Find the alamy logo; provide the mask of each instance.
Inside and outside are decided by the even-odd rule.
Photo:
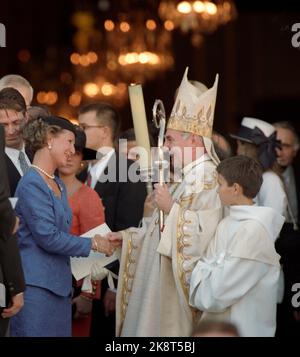
[[[0,24],[0,47],[6,47],[6,30],[5,26],[1,23]]]
[[[291,41],[293,47],[298,48],[300,47],[300,23],[294,23],[291,29],[292,32],[296,32],[295,33],[292,38]]]
[[[293,283],[292,289],[291,287],[292,292],[296,292],[292,297],[291,303],[294,308],[298,308],[300,305],[300,283],[295,283],[294,285]]]

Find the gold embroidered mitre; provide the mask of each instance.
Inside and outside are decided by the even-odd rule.
[[[178,90],[178,92],[168,123],[167,128],[185,132],[189,132],[201,136],[211,138],[212,132],[216,99],[218,80],[218,73],[216,76],[213,88],[207,89],[202,83],[201,86],[195,85],[187,79],[188,68],[187,66],[182,81]]]

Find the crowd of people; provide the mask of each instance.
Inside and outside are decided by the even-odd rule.
[[[169,154],[172,180],[163,184],[153,183],[153,190],[149,193],[143,180],[131,180],[131,171],[139,172],[135,133],[132,129],[120,134],[121,120],[115,107],[101,101],[79,108],[77,125],[64,118],[54,115],[48,108],[31,106],[34,91],[29,82],[19,75],[7,75],[0,79],[0,160],[1,170],[0,193],[0,336],[34,337],[123,336],[292,336],[300,336],[300,320],[299,307],[293,304],[294,284],[300,283],[299,242],[299,178],[297,168],[293,165],[299,148],[299,138],[293,126],[287,121],[272,123],[250,117],[244,117],[238,132],[230,135],[237,143],[236,156],[226,138],[213,130],[214,114],[218,83],[218,74],[211,88],[188,78],[186,70],[174,99],[174,105],[167,123],[164,145]],[[111,256],[115,250],[120,250],[120,259],[103,268],[100,263],[94,263],[89,275],[78,281],[72,278],[70,257],[87,257],[92,250]],[[90,238],[84,234],[105,222],[111,231],[104,236],[97,234]],[[118,138],[127,141],[125,146],[118,145]],[[156,146],[155,132],[150,144]],[[113,272],[114,281],[108,276],[107,271]],[[181,172],[181,180],[176,177],[175,172]]]

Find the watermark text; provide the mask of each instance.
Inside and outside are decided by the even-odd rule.
[[[0,47],[6,47],[6,29],[4,25],[5,24],[0,23]]]
[[[295,33],[292,37],[291,42],[293,47],[298,48],[300,47],[300,23],[294,23],[292,26],[291,31]]]

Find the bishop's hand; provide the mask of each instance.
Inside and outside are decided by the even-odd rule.
[[[155,197],[154,190],[153,192],[149,193],[146,198],[144,204],[143,218],[144,217],[151,217],[155,208],[157,207],[155,201]]]
[[[154,199],[159,209],[163,211],[165,214],[169,214],[170,211],[174,202],[172,197],[168,189],[168,187],[165,183],[161,185],[159,184],[155,184],[154,187],[155,187],[154,194]]]
[[[123,238],[121,232],[111,232],[107,234],[106,237],[110,243],[113,248],[115,249],[121,246],[122,246],[123,240]]]

